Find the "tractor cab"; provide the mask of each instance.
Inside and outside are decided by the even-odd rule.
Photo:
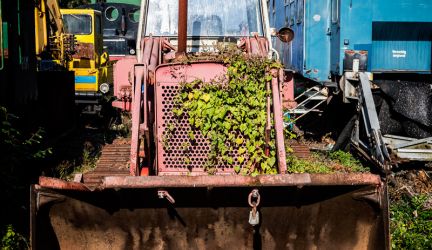
[[[228,2],[223,0],[192,0],[187,2],[187,6],[187,52],[193,52],[212,51],[221,42],[236,43],[241,37],[260,36],[264,36],[264,22],[262,6],[260,0],[245,0]],[[146,36],[159,36],[168,37],[173,45],[178,46],[179,22],[179,0],[173,0],[161,1],[153,0],[149,0],[147,10],[147,19],[143,22],[145,26],[142,34]]]
[[[104,52],[101,19],[101,12],[88,9],[64,9],[61,10],[66,32],[74,35],[76,42],[76,51],[73,55],[71,60],[68,66],[70,70],[75,72],[75,89],[76,103],[83,106],[85,112],[94,113],[100,110],[101,99],[109,93],[112,82],[110,74],[110,68],[108,54]]]

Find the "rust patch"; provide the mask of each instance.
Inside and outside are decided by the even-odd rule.
[[[71,56],[75,59],[87,59],[94,60],[95,58],[95,54],[94,45],[91,43],[78,43],[76,46],[76,53]]]

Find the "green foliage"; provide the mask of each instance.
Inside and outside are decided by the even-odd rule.
[[[317,174],[315,173],[323,174],[332,173],[333,171],[329,165],[322,161],[315,158],[309,159],[301,159],[291,156],[293,157],[288,157],[287,166],[287,172],[290,173],[304,173]]]
[[[337,150],[339,151],[332,152],[328,155],[330,159],[338,162],[345,167],[349,168],[354,172],[370,172],[370,170],[368,167],[364,167],[359,160],[353,157],[353,155],[348,152],[343,152],[345,151]]]
[[[333,152],[327,155],[325,154],[313,153],[310,158],[304,159],[300,159],[290,154],[293,152],[290,148],[287,148],[287,171],[290,173],[303,173],[320,174],[341,173],[364,172],[371,171],[367,168],[362,166],[362,164],[349,153],[341,151]]]
[[[1,250],[5,250],[28,249],[29,246],[27,241],[25,237],[15,231],[12,225],[7,225],[5,229],[2,231]]]
[[[17,128],[17,125],[19,121],[17,117],[8,113],[6,108],[0,106],[0,139],[0,148],[2,149],[2,153],[0,157],[0,166],[2,166],[1,171],[2,176],[10,176],[17,166],[22,166],[25,161],[42,159],[51,154],[52,152],[50,148],[43,148],[42,143],[44,131],[41,127],[36,131],[32,133],[25,133]]]
[[[96,168],[97,160],[98,162],[100,152],[88,146],[85,146],[81,155],[77,159],[71,160],[64,160],[56,167],[55,171],[55,175],[59,178],[64,179],[69,181],[73,180],[74,174],[79,173],[85,173],[90,171]]]
[[[392,249],[431,249],[432,243],[432,209],[425,204],[432,198],[425,195],[419,195],[412,198],[406,198],[396,202],[390,206],[391,219],[390,224],[392,241]]]
[[[260,58],[250,58],[238,53],[233,53],[225,58],[224,62],[228,65],[227,76],[206,83],[198,79],[194,81],[182,84],[179,93],[174,101],[175,107],[171,110],[179,120],[186,115],[192,128],[200,131],[210,142],[211,148],[206,165],[207,171],[213,172],[212,166],[222,165],[234,165],[234,159],[230,156],[230,152],[237,151],[237,159],[241,166],[233,166],[236,172],[247,175],[270,174],[277,173],[275,153],[274,133],[265,130],[267,118],[266,103],[267,97],[271,95],[265,84],[273,78],[269,74],[270,69],[279,69],[281,65],[271,60]],[[165,148],[169,150],[170,137],[169,132],[163,141]],[[177,125],[168,123],[167,131],[173,131]],[[189,133],[190,144],[194,143],[194,133]],[[265,153],[267,147],[270,153],[267,157]],[[270,143],[266,143],[266,132]]]

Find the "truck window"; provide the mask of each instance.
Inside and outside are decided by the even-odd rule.
[[[260,8],[260,0],[238,0],[234,1],[218,0],[190,0],[188,4],[188,36],[250,36],[253,31],[261,35],[263,35]],[[176,36],[178,25],[178,0],[168,0],[164,1],[156,0],[149,1],[146,35],[151,34],[155,36]]]
[[[92,33],[92,18],[90,15],[82,14],[65,14],[64,16],[63,14],[63,19],[66,32],[71,34],[82,35],[87,35]]]

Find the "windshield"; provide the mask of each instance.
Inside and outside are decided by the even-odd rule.
[[[223,0],[188,0],[188,36],[250,36],[253,31],[262,36],[262,27],[259,0],[233,0],[229,1]],[[178,0],[149,0],[147,25],[146,32],[146,36],[151,34],[155,36],[177,36],[178,24]]]
[[[62,16],[66,32],[71,34],[82,35],[91,34],[92,32],[92,18],[90,15],[82,14],[76,15],[70,14],[66,14]]]

